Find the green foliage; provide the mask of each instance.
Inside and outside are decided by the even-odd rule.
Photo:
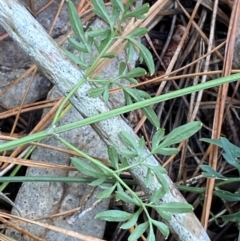
[[[189,212],[193,211],[193,207],[189,204],[187,203],[173,202],[169,203],[171,202],[168,203],[159,205],[155,207],[155,208],[164,212],[177,213],[182,213]],[[150,206],[153,207],[155,206]]]
[[[191,122],[182,126],[175,128],[166,138],[160,145],[162,147],[167,147],[174,144],[179,143],[184,140],[185,140],[201,129],[202,125],[200,122]]]
[[[202,173],[203,175],[203,177],[209,178],[213,178],[225,180],[228,179],[222,175],[214,170],[213,168],[208,165],[202,165],[200,166],[201,168],[204,172]]]
[[[125,229],[129,229],[135,225],[137,223],[139,216],[142,212],[142,208],[139,208],[138,211],[133,214],[132,215],[127,222],[126,222],[120,226],[120,228]]]
[[[132,11],[125,12],[123,15],[123,20],[127,19],[128,18],[132,17],[136,18],[141,19],[145,18],[144,13],[145,15],[148,11],[149,9],[149,5],[150,4],[146,3],[141,6],[137,8]]]
[[[137,240],[147,229],[149,226],[149,222],[145,222],[137,226],[133,233],[129,236],[128,240],[131,241]]]
[[[128,71],[127,64],[133,60],[135,51],[139,51],[140,59],[145,62],[149,72],[153,74],[155,70],[153,59],[149,50],[136,39],[147,33],[147,28],[138,28],[134,30],[126,36],[119,36],[121,25],[126,19],[134,17],[141,20],[147,12],[149,8],[148,3],[133,10],[129,9],[136,0],[128,0],[125,5],[119,0],[111,0],[113,8],[107,8],[102,0],[92,0],[93,10],[97,16],[103,19],[110,26],[105,29],[96,29],[89,28],[85,31],[73,3],[68,0],[68,8],[71,25],[75,36],[68,38],[69,45],[79,53],[75,54],[66,49],[63,49],[72,61],[79,65],[82,70],[85,70],[84,77],[67,96],[66,100],[70,98],[81,85],[87,81],[95,83],[97,87],[90,90],[89,95],[94,98],[98,97],[102,97],[104,101],[108,101],[109,97],[109,91],[114,84],[123,89],[126,100],[127,106],[122,108],[104,113],[94,117],[87,118],[75,123],[59,127],[52,127],[48,130],[31,135],[0,146],[0,150],[4,150],[10,147],[21,145],[35,141],[39,141],[48,136],[52,135],[70,149],[82,156],[83,158],[74,157],[71,159],[74,166],[83,174],[90,185],[102,187],[102,191],[97,196],[97,198],[103,199],[115,194],[116,198],[128,204],[135,205],[137,211],[130,213],[123,211],[111,210],[100,213],[95,217],[103,220],[124,222],[121,226],[124,230],[137,225],[133,233],[130,235],[129,240],[137,240],[145,231],[148,235],[148,240],[155,240],[154,228],[159,230],[166,238],[169,234],[169,229],[164,223],[151,218],[149,212],[149,208],[155,209],[161,216],[164,220],[171,220],[172,213],[192,212],[192,208],[189,204],[183,203],[169,203],[158,205],[159,199],[163,198],[165,194],[169,192],[169,187],[165,177],[166,171],[164,167],[145,162],[150,156],[156,154],[169,155],[178,153],[178,149],[172,146],[188,138],[195,133],[201,128],[201,123],[197,122],[193,122],[175,129],[165,137],[165,132],[161,127],[156,114],[149,106],[164,100],[177,97],[200,90],[238,79],[240,75],[230,78],[220,79],[211,84],[210,81],[201,85],[197,85],[187,90],[181,90],[154,98],[144,91],[128,88],[121,85],[120,80],[125,79],[135,85],[137,82],[136,78],[145,74],[146,70],[142,68],[138,68]],[[125,150],[118,151],[112,146],[108,147],[108,159],[109,167],[79,150],[61,138],[56,134],[82,126],[91,124],[116,115],[122,114],[135,109],[140,108],[157,130],[152,139],[152,149],[147,156],[143,156],[145,145],[143,137],[136,141],[132,134],[125,132],[120,132],[119,135],[126,148]],[[115,58],[114,52],[109,52],[109,47],[117,40],[123,38],[126,42],[125,48],[127,55],[127,59],[123,62],[119,62],[119,69],[117,77],[111,79],[101,78],[98,76],[90,78],[93,71],[98,65],[99,60],[109,58]],[[120,177],[121,172],[131,169],[136,166],[141,166],[146,172],[146,186],[150,187],[154,179],[159,182],[159,188],[155,189],[150,200],[144,203],[129,186],[129,183]],[[25,180],[44,181],[75,181],[71,178],[61,179],[37,179],[35,176],[33,179],[25,178]],[[138,224],[139,220],[139,215],[143,213],[147,216],[145,222]],[[97,55],[93,57],[92,50],[94,47],[97,51]],[[233,152],[226,152],[226,157],[232,157]],[[238,164],[231,159],[231,162],[238,168]],[[86,56],[89,56],[89,62],[86,61]],[[77,180],[83,183],[83,178]],[[211,175],[217,175],[212,172]],[[55,120],[59,117],[56,115]]]
[[[103,166],[95,160],[91,165],[80,159],[75,157],[72,158],[73,165],[82,173],[87,176],[98,178],[97,180],[92,182],[91,185],[100,185],[104,190],[95,196],[101,199],[110,197],[114,192],[117,200],[121,200],[126,203],[138,207],[137,211],[133,213],[129,213],[124,211],[111,210],[100,213],[95,217],[107,221],[125,222],[120,226],[125,229],[133,227],[137,223],[139,215],[143,212],[149,217],[145,223],[139,224],[129,238],[129,240],[133,240],[142,235],[149,228],[148,240],[154,237],[153,226],[155,226],[163,235],[167,236],[169,233],[168,227],[164,223],[151,218],[148,209],[149,207],[154,209],[161,215],[163,219],[170,220],[172,213],[179,213],[190,212],[193,210],[191,205],[184,203],[166,203],[160,205],[156,203],[169,191],[169,187],[164,175],[166,172],[165,168],[158,165],[154,165],[144,162],[152,153],[145,157],[143,155],[143,150],[145,147],[145,140],[142,138],[137,141],[130,133],[123,131],[119,133],[119,135],[122,141],[126,144],[127,149],[122,151],[120,156],[114,147],[110,146],[108,149],[109,158],[108,162],[113,169]],[[146,181],[147,186],[151,185],[153,178],[157,179],[161,186],[160,188],[154,190],[151,200],[148,202],[143,202],[135,193],[119,176],[121,172],[128,170],[133,167],[141,165],[147,168]],[[159,129],[153,137],[153,147],[159,151],[160,147],[165,149],[166,155],[170,155],[173,151],[167,149],[168,145],[177,144],[197,131],[198,131],[201,126],[199,122],[193,122],[175,129],[178,131],[173,131],[174,135],[171,133],[164,139],[164,129]],[[115,183],[111,186],[107,185],[103,186],[103,182],[110,179],[115,179]],[[134,158],[136,161],[129,165],[127,160]],[[101,176],[101,172],[102,170],[102,179]]]
[[[78,170],[82,170],[80,171],[87,176],[94,177],[98,178],[103,176],[103,173],[99,170],[96,169],[98,168],[91,167],[93,166],[84,161],[78,158],[74,157],[72,159],[71,157],[72,163]]]
[[[149,5],[145,4],[133,10],[130,9],[131,4],[136,1],[131,1],[124,5],[123,5],[121,1],[116,0],[112,0],[112,10],[106,8],[105,3],[101,0],[92,0],[93,10],[96,15],[104,20],[109,24],[109,28],[94,30],[90,28],[84,33],[83,27],[73,3],[69,0],[68,5],[69,15],[72,28],[79,41],[78,41],[73,38],[68,39],[71,46],[77,51],[79,51],[79,58],[66,49],[63,49],[66,54],[78,65],[84,70],[86,70],[85,75],[87,79],[101,58],[113,58],[116,56],[111,52],[107,52],[107,50],[115,40],[123,37],[118,35],[122,22],[129,18],[135,17],[136,18],[143,18],[145,13],[149,10]],[[150,51],[145,46],[135,39],[136,37],[140,37],[147,33],[147,28],[137,28],[131,32],[128,36],[124,36],[124,38],[127,42],[125,49],[128,54],[128,58],[126,62],[121,62],[119,65],[119,73],[117,77],[112,79],[101,79],[97,77],[92,79],[88,80],[97,83],[97,87],[90,89],[89,94],[92,98],[102,97],[104,101],[108,101],[109,97],[109,91],[113,85],[116,85],[123,88],[125,93],[127,103],[132,103],[151,98],[145,92],[144,96],[140,91],[126,88],[122,86],[119,81],[122,79],[126,79],[133,84],[137,84],[137,80],[135,78],[146,74],[146,70],[142,68],[136,68],[130,71],[126,70],[127,63],[129,63],[133,58],[135,50],[139,51],[140,59],[144,60],[151,74],[154,74],[154,63]],[[143,113],[156,128],[160,128],[160,124],[156,115],[150,106],[142,108]],[[95,59],[91,51],[94,46],[99,53]],[[83,55],[87,53],[90,55],[90,64],[86,63],[86,59]]]
[[[236,146],[231,143],[225,138],[221,138],[218,140],[213,140],[205,138],[202,138],[201,140],[209,143],[214,144],[218,146],[223,148],[224,152],[223,156],[228,163],[233,166],[238,170],[238,171],[240,175],[240,165],[238,159],[240,156],[240,148]]]
[[[77,12],[74,5],[71,1],[68,1],[68,11],[71,24],[71,26],[75,34],[83,44],[84,47],[85,45],[86,52],[91,53],[91,49],[85,36],[85,34],[83,28],[82,22],[80,20]],[[70,43],[71,45],[71,42]]]
[[[238,230],[240,230],[240,212],[237,212],[237,213],[226,215],[221,216],[221,218],[224,220],[222,221],[229,222],[236,222],[238,227]]]
[[[136,89],[132,89],[124,87],[122,87],[125,95],[126,101],[127,99],[127,104],[131,104],[134,102],[140,102],[141,100],[150,99],[151,97],[149,94],[141,90]],[[142,108],[141,109],[143,113],[154,126],[158,129],[160,128],[160,124],[157,116],[153,109],[149,106]]]
[[[155,203],[166,194],[169,190],[168,184],[164,177],[166,170],[158,165],[152,165],[144,162],[150,155],[157,154],[169,155],[178,153],[178,149],[171,146],[188,138],[202,127],[199,122],[193,122],[175,129],[164,139],[164,130],[160,128],[160,124],[157,116],[150,106],[146,106],[141,109],[149,120],[158,130],[153,138],[153,148],[151,153],[147,156],[143,157],[143,151],[146,145],[142,137],[138,142],[132,134],[123,131],[118,134],[127,147],[118,154],[113,146],[108,147],[109,163],[111,168],[104,166],[95,160],[90,164],[76,157],[71,158],[73,164],[83,175],[96,178],[90,185],[100,186],[104,189],[96,197],[101,199],[110,197],[115,192],[116,198],[128,204],[138,206],[138,210],[133,214],[123,211],[111,210],[100,213],[95,217],[103,220],[110,221],[124,222],[121,227],[126,229],[133,227],[138,221],[138,217],[144,211],[148,219],[145,223],[139,224],[129,238],[129,240],[135,240],[143,234],[148,228],[148,240],[155,240],[153,225],[167,237],[169,233],[168,227],[164,223],[150,218],[147,207],[153,208],[166,219],[171,219],[171,213],[187,212],[192,211],[189,204],[181,203],[172,203],[159,205]],[[134,38],[140,37],[147,33],[147,28],[138,28],[134,30],[127,36],[117,36],[122,22],[129,18],[144,18],[144,14],[148,11],[150,5],[146,4],[130,11],[130,6],[135,1],[129,1],[124,6],[121,1],[112,0],[112,10],[106,8],[105,3],[101,0],[92,0],[93,8],[93,12],[99,17],[103,19],[109,24],[109,28],[96,30],[89,28],[85,33],[77,15],[77,13],[71,2],[69,2],[70,20],[73,30],[79,41],[69,37],[69,42],[74,49],[80,52],[80,57],[85,53],[90,53],[88,49],[96,48],[99,56],[95,59],[91,57],[91,63],[87,65],[83,57],[79,58],[65,50],[69,57],[82,68],[86,69],[85,75],[87,80],[96,83],[97,87],[91,89],[89,93],[91,97],[102,97],[104,101],[108,101],[109,95],[109,91],[112,85],[116,85],[123,89],[127,104],[136,103],[145,100],[152,98],[149,94],[140,90],[128,88],[121,85],[120,80],[125,79],[133,84],[137,84],[136,78],[146,74],[146,70],[138,67],[129,71],[127,69],[127,64],[133,59],[134,51],[139,51],[140,59],[144,60],[149,70],[150,74],[154,74],[154,63],[150,52],[145,46]],[[110,79],[96,77],[87,79],[98,62],[102,58],[115,58],[114,53],[108,51],[109,46],[118,38],[124,38],[127,42],[125,49],[128,54],[126,62],[119,62],[119,69],[117,77]],[[154,191],[152,198],[149,202],[144,203],[135,193],[120,177],[120,173],[138,165],[142,165],[146,170],[146,185],[150,186],[155,177],[162,186]],[[112,186],[104,185],[104,182],[110,179],[116,180]],[[135,160],[129,165],[128,160]]]
[[[165,226],[165,224],[161,222],[156,220],[152,220],[153,223],[162,234],[166,237],[168,237],[169,233],[169,229],[168,228],[166,224]]]
[[[131,37],[126,37],[126,39],[132,43],[139,51],[140,55],[140,59],[144,60],[146,64],[148,67],[149,71],[151,75],[154,73],[155,69],[153,59],[151,54],[147,48],[141,43]]]
[[[203,176],[209,178],[215,178],[224,181],[218,182],[215,186],[215,190],[213,194],[218,197],[229,202],[235,202],[240,201],[240,192],[238,191],[234,193],[221,189],[219,188],[223,185],[240,181],[240,177],[230,177],[224,176],[216,171],[211,167],[207,165],[202,165],[200,166],[203,171]],[[226,138],[214,139],[202,138],[201,140],[208,143],[216,145],[222,148],[224,152],[223,154],[222,154],[226,162],[237,169],[239,174],[240,174],[240,166],[239,162],[240,154],[240,148],[229,142]],[[232,222],[236,222],[239,230],[240,230],[240,223],[239,212],[237,213],[221,216],[221,217],[223,221]]]
[[[96,215],[96,218],[107,221],[114,222],[121,222],[129,220],[131,218],[131,214],[127,212],[123,211],[115,210],[106,210],[108,211],[104,211]]]

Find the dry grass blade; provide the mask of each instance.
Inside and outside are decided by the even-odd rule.
[[[61,170],[72,171],[76,171],[76,169],[75,167],[65,166],[54,164],[47,163],[39,161],[35,162],[37,161],[32,160],[28,160],[17,158],[8,157],[0,156],[0,161],[3,163],[7,163],[19,165],[31,167],[40,168],[54,169]]]
[[[35,110],[47,108],[53,107],[59,99],[52,99],[54,100],[49,100],[39,101],[34,103],[30,103],[25,105],[19,111],[19,107],[13,108],[9,110],[3,111],[5,112],[0,113],[0,119],[6,118],[8,117],[17,115],[18,112],[23,113],[29,112],[33,110]]]
[[[33,240],[40,241],[47,241],[43,239],[36,236],[24,229],[23,229],[16,224],[11,221],[6,220],[10,217],[6,216],[8,217],[5,217],[0,214],[0,221],[7,227],[11,227],[17,230],[23,234],[33,239]]]
[[[11,130],[10,135],[11,137],[14,134],[16,126],[20,116],[21,110],[25,101],[31,85],[33,81],[35,75],[37,71],[37,69],[36,67],[33,71],[32,75],[29,81],[25,92],[20,105],[18,109],[18,112],[15,118],[14,123]],[[6,152],[5,152],[1,155],[4,156],[6,155]],[[7,165],[3,165],[2,168],[4,169],[6,166]]]
[[[33,224],[49,229],[57,232],[62,233],[68,236],[73,237],[86,241],[102,241],[104,240],[100,239],[90,236],[82,234],[69,230],[63,228],[59,228],[55,226],[46,224],[28,219],[8,214],[7,214],[0,212],[0,218],[3,223],[8,223],[8,225],[11,226],[11,225],[16,229],[20,228],[19,226],[11,221],[11,223],[9,223],[10,222],[6,220],[6,218],[9,219],[14,220],[14,219],[19,222],[25,222]],[[30,233],[25,230],[21,230],[23,233],[29,236],[34,238],[34,240],[44,241],[41,239]]]
[[[59,100],[55,105],[49,112],[47,115],[45,115],[35,128],[30,132],[33,133],[34,133],[38,131],[42,130],[47,126],[54,116],[57,110],[62,102],[64,98],[63,98]],[[21,157],[17,155],[24,149],[24,146],[20,146],[14,150],[11,155],[11,157],[17,157],[15,156]],[[2,171],[1,174],[5,173],[11,169],[14,165],[15,164],[10,164],[7,169],[5,165],[5,172]]]
[[[223,76],[229,75],[231,73],[234,48],[235,41],[237,32],[237,26],[239,21],[240,11],[240,0],[235,0],[234,2],[233,9],[231,15],[229,27],[225,52],[224,67],[223,72]],[[219,88],[218,96],[214,116],[213,128],[212,137],[213,139],[217,139],[220,137],[224,114],[226,97],[227,96],[228,84],[225,84]],[[208,179],[205,198],[203,211],[202,218],[202,223],[206,230],[208,225],[208,221],[210,210],[211,205],[213,188],[214,188],[215,179]],[[218,154],[218,147],[212,145],[209,159],[209,163],[212,168],[216,170],[217,166]]]

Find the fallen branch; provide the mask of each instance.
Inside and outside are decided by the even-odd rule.
[[[46,32],[43,28],[21,4],[14,0],[2,0],[0,3],[0,23],[10,35],[32,59],[46,76],[56,85],[63,95],[66,95],[77,83],[83,77],[83,72],[74,64],[73,64]],[[184,214],[174,214],[171,221],[167,222],[171,231],[177,240],[188,241],[205,241],[210,240],[208,236],[199,221],[193,213],[188,213]],[[114,146],[120,154],[126,147],[119,138],[119,131],[126,131],[137,139],[139,139],[132,129],[125,123],[121,117],[117,116],[94,124],[92,126],[106,144]],[[79,111],[82,116],[87,117],[93,116],[110,110],[110,106],[103,102],[101,98],[90,98],[88,94],[89,89],[92,87],[90,83],[86,83],[80,88],[71,99],[73,106]],[[150,200],[154,189],[161,187],[159,183],[154,179],[151,186],[147,188],[145,178],[147,169],[142,166],[139,166],[131,169],[131,173],[133,177],[138,183]],[[178,202],[185,202],[185,200],[167,175],[164,176],[169,185],[170,190],[159,203]],[[152,156],[145,161],[157,165],[159,164],[153,156]],[[149,152],[146,148],[142,156],[147,156]]]

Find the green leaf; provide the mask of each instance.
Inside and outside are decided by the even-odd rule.
[[[231,222],[229,221],[234,222],[240,222],[240,212],[237,212],[237,213],[226,215],[221,216],[221,218],[224,220],[222,221]]]
[[[220,138],[222,145],[222,146],[224,149],[225,151],[225,144],[227,141],[227,148],[232,152],[235,157],[240,157],[240,148],[237,146],[229,142],[226,138],[222,137]]]
[[[238,162],[238,158],[233,156],[228,150],[227,153],[223,153],[222,155],[226,161],[228,163],[233,166],[239,171],[240,171],[240,166]]]
[[[133,197],[132,197],[123,191],[116,191],[116,194],[117,198],[118,198],[126,203],[133,204],[139,206],[140,204],[138,200],[137,200]]]
[[[112,28],[115,23],[116,23],[118,18],[119,18],[121,11],[121,9],[117,6],[115,6],[117,5],[113,6],[112,10],[111,19],[111,26]]]
[[[111,33],[111,29],[109,28],[105,29],[101,29],[93,30],[87,32],[87,35],[91,37],[91,38],[100,37],[100,40],[102,40],[108,37],[109,37],[109,36]]]
[[[105,85],[104,88],[103,96],[102,96],[104,101],[107,102],[109,98],[109,91],[110,85],[108,84],[109,85]]]
[[[139,50],[140,51],[140,55],[144,60],[148,68],[151,75],[155,72],[155,67],[152,55],[151,53],[144,45],[132,38],[128,38],[127,36],[127,39],[133,43]]]
[[[85,35],[87,39],[88,44],[91,48],[91,50],[94,43],[95,38],[93,38],[87,35]],[[93,29],[90,27],[89,26],[88,31],[91,31]]]
[[[134,158],[138,156],[138,153],[134,151],[123,150],[122,152],[121,152],[123,156],[130,159]]]
[[[240,182],[240,177],[227,177],[226,180],[216,183],[216,187],[219,187],[223,185],[233,183]]]
[[[123,75],[124,71],[126,70],[126,66],[127,66],[125,62],[120,62],[119,67],[119,71],[118,75]]]
[[[137,37],[141,37],[148,33],[148,29],[144,27],[139,27],[141,28],[137,28],[132,31],[132,32],[127,36],[132,38]]]
[[[153,166],[155,165],[150,165],[145,163],[142,165],[147,166],[153,171],[156,176],[158,181],[161,185],[162,186],[160,190],[161,193],[158,195],[164,196],[169,190],[169,186],[167,182],[165,176],[164,178],[163,173],[166,173],[166,169],[162,167],[159,165]]]
[[[139,208],[137,212],[133,214],[132,215],[132,216],[129,220],[129,221],[121,225],[120,228],[125,229],[129,229],[134,226],[137,222],[139,216],[142,211],[142,208]]]
[[[74,38],[68,37],[68,41],[73,48],[80,52],[88,53],[88,51],[85,46],[86,45],[84,45],[81,43],[75,40]]]
[[[163,188],[159,188],[161,189],[154,189],[154,191],[150,201],[150,204],[152,204],[159,200],[165,195],[165,190],[164,192]]]
[[[91,0],[91,2],[94,8],[91,10],[97,14],[95,15],[97,15],[105,20],[111,25],[110,16],[109,18],[109,13],[108,13],[104,3],[102,0]]]
[[[174,213],[181,213],[192,212],[193,210],[193,209],[192,205],[188,204],[189,203],[177,202],[170,202],[168,203],[167,203],[159,205],[159,209],[163,210],[162,211]]]
[[[128,0],[127,2],[126,0],[125,7],[125,11],[129,9],[132,5],[132,4],[136,2],[136,0]]]
[[[170,148],[158,146],[160,147],[156,148],[154,151],[150,152],[154,154],[169,155],[173,155],[178,153],[179,151],[179,149],[177,148]]]
[[[123,131],[119,133],[120,137],[126,145],[131,147],[135,150],[124,150],[122,151],[122,155],[126,157],[131,158],[138,156],[141,156],[142,152],[145,147],[145,139],[144,141],[143,137],[139,139],[138,144],[137,141],[133,136],[128,133],[124,131],[123,133]]]
[[[121,131],[119,134],[120,137],[124,143],[125,144],[128,146],[129,146],[138,152],[138,148],[139,150],[136,139],[133,137],[134,136],[125,131]]]
[[[153,171],[153,172],[157,170],[159,172],[163,174],[166,174],[167,172],[167,170],[163,167],[157,164],[155,165],[147,163],[142,164],[147,167]]]
[[[164,192],[167,193],[169,190],[169,186],[167,182],[165,177],[163,176],[162,171],[163,170],[162,167],[161,168],[159,164],[158,166],[154,167],[156,168],[151,170],[155,173],[155,174],[158,180],[158,181],[162,186]]]
[[[185,191],[190,192],[197,193],[201,194],[205,192],[205,188],[203,187],[193,187],[181,185],[177,185],[177,188],[181,191]]]
[[[146,74],[146,70],[142,68],[138,67],[133,69],[129,72],[127,73],[123,76],[123,77],[127,79],[129,78],[133,78],[142,76]]]
[[[114,222],[122,222],[130,219],[132,215],[132,214],[129,213],[124,211],[116,210],[108,210],[97,214],[95,217],[96,219],[100,219],[105,221]]]
[[[224,148],[224,144],[228,144],[226,145],[227,147],[231,152],[236,154],[236,156],[240,157],[240,148],[237,146],[231,143],[225,138],[221,137],[220,139],[216,139],[202,138],[200,140],[208,143],[216,145],[222,148]]]
[[[151,153],[155,153],[155,149],[157,148],[165,133],[165,130],[163,128],[159,128],[155,133],[153,136],[152,141],[152,149]]]
[[[132,78],[127,78],[127,79],[130,83],[135,85],[139,83],[138,82],[136,79]]]
[[[136,101],[141,101],[143,99],[149,99],[152,97],[146,92],[141,90],[129,88],[127,88],[125,86],[124,91],[125,91],[132,96],[135,101],[138,102]]]
[[[144,14],[148,12],[149,8],[149,4],[147,3],[146,3],[141,6],[133,10],[126,13],[123,18],[124,19],[128,18],[133,17],[140,19],[144,18]]]
[[[124,192],[124,190],[119,182],[117,182],[117,187],[116,191],[123,192]],[[119,201],[120,199],[119,200],[116,196],[116,201]]]
[[[101,42],[97,41],[94,37],[93,42],[93,43],[99,53],[101,52],[100,46],[101,44]]]
[[[157,115],[156,114],[153,109],[149,106],[142,108],[141,109],[143,113],[151,123],[153,125],[157,128],[155,129],[159,129],[160,127],[160,122]]]
[[[99,97],[104,93],[105,89],[105,87],[98,87],[94,88],[91,88],[89,91],[89,96],[93,98],[95,98]]]
[[[76,157],[72,157],[71,159],[72,163],[78,170],[79,171],[85,175],[88,176],[97,177],[101,177],[105,174],[102,172],[101,172],[98,170],[92,167],[91,165],[84,161]]]
[[[167,225],[166,225],[162,222],[155,220],[151,219],[153,220],[151,220],[152,222],[157,228],[165,237],[166,238],[168,238],[170,231],[169,233],[169,229]]]
[[[67,56],[75,63],[81,67],[81,69],[85,70],[86,69],[89,67],[86,63],[83,62],[79,59],[72,53],[66,49],[64,48],[62,48],[62,49]]]
[[[121,169],[125,168],[129,165],[126,157],[125,156],[122,160],[121,167],[120,166]]]
[[[240,194],[239,192],[233,193],[227,191],[221,190],[216,190],[215,192],[214,190],[214,195],[215,195],[227,201],[231,202],[235,202],[240,201]]]
[[[229,142],[226,138],[222,138],[220,139],[222,144],[222,145],[225,152],[223,155],[223,156],[228,163],[233,166],[240,171],[240,167],[239,162],[237,158],[238,158],[237,149],[238,147],[235,148],[235,146]]]
[[[240,212],[237,212],[237,213],[226,215],[221,216],[221,218],[224,220],[222,221],[229,222],[236,222],[237,224],[238,229],[240,232]]]
[[[203,138],[199,140],[204,141],[208,143],[216,145],[220,147],[222,147],[225,152],[223,155],[224,159],[231,165],[238,169],[239,173],[240,171],[240,166],[238,161],[238,157],[240,157],[240,148],[231,143],[225,138],[220,137],[222,138],[218,139],[211,139]]]
[[[216,145],[220,147],[222,147],[222,144],[220,139],[213,139],[205,138],[201,138],[200,141],[202,141],[207,142],[207,143]]]
[[[100,178],[95,180],[90,183],[89,185],[94,186],[98,186],[102,184],[106,181],[107,178],[106,177],[102,177]]]
[[[170,221],[172,217],[172,215],[168,212],[164,211],[159,207],[161,206],[153,206],[153,207],[163,219]]]
[[[116,187],[116,184],[114,185],[110,187],[109,187],[103,191],[97,194],[96,197],[96,198],[100,199],[104,199],[109,198],[111,194],[112,194]]]
[[[123,89],[125,99],[126,103],[126,105],[131,105],[133,102],[131,96],[130,94],[129,96],[129,93]]]
[[[200,130],[202,126],[201,122],[195,121],[193,122],[191,122],[176,128],[172,131],[170,132],[166,138],[160,145],[162,147],[167,147],[174,144],[179,143],[182,141],[187,139]]]
[[[98,47],[98,49],[99,53],[103,51],[105,52],[105,48],[109,41],[108,39],[105,39],[101,41]]]
[[[118,159],[118,154],[116,150],[113,146],[109,146],[108,148],[108,152],[109,160],[108,160],[110,164],[113,168],[117,170],[119,168]]]
[[[138,96],[138,99],[135,99],[139,101],[143,99],[151,99],[150,93],[149,95],[147,92],[141,90],[135,89],[131,89],[129,90],[133,90],[131,91],[136,93],[134,94]]]
[[[151,185],[152,181],[152,173],[151,169],[147,169],[146,180],[145,184],[147,188],[148,187]]]
[[[91,51],[90,46],[88,45],[83,28],[82,22],[81,22],[75,7],[73,3],[70,1],[67,2],[69,17],[72,29],[75,34],[83,43],[85,45],[88,52],[89,54]]]
[[[208,165],[200,165],[201,170],[205,171],[203,173],[203,177],[214,178],[225,180],[227,180],[227,177],[224,176],[215,171],[213,168]]]
[[[149,226],[149,222],[147,221],[139,225],[137,225],[137,226],[132,234],[128,237],[128,241],[134,241],[138,239],[146,230]]]
[[[146,141],[145,143],[144,137],[142,137],[139,139],[138,146],[138,147],[141,152],[145,149],[146,145]]]
[[[147,241],[156,241],[155,236],[152,225],[150,225],[149,234],[148,233]]]
[[[133,104],[132,98],[131,97],[128,93],[124,92],[126,103],[126,105],[130,105]]]
[[[117,8],[118,9],[122,12],[124,12],[124,7],[122,1],[116,0],[110,0],[112,4],[113,8]]]
[[[104,53],[103,56],[103,58],[110,58],[110,59],[115,57],[115,56],[114,52],[107,52],[109,53]]]
[[[86,57],[84,52],[79,52],[79,60],[87,66],[83,68],[81,67],[82,71],[83,70],[87,69],[89,66],[86,62]]]
[[[127,63],[131,63],[133,60],[135,55],[136,55],[135,51],[136,52],[134,48],[134,45],[130,42],[128,42],[125,47],[125,48],[127,52]]]

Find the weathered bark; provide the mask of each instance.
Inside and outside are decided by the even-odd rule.
[[[83,75],[81,70],[74,64],[67,57],[41,26],[23,6],[16,1],[12,0],[0,0],[0,23],[6,30],[9,34],[33,60],[42,71],[58,88],[65,96],[73,88]],[[172,232],[177,240],[188,241],[205,241],[210,240],[204,229],[202,227],[199,221],[193,213],[187,213],[185,214],[174,214],[171,221],[167,222]],[[126,131],[138,139],[133,130],[124,122],[122,118],[118,116],[97,123],[93,125],[94,129],[104,141],[106,144],[114,146],[120,153],[126,147],[119,138],[119,131]],[[92,87],[90,83],[86,83],[79,89],[71,100],[71,102],[78,111],[85,117],[89,117],[110,110],[109,104],[103,102],[101,98],[90,98],[88,94],[89,89]],[[131,173],[133,177],[138,183],[149,198],[150,199],[155,188],[161,188],[160,184],[154,179],[151,186],[147,188],[145,183],[146,169],[142,165],[131,169]],[[176,202],[185,202],[185,200],[167,175],[164,175],[170,187],[170,190],[159,203]],[[147,159],[146,162],[157,165],[159,164],[153,156]],[[149,152],[146,148],[142,156],[147,156]]]

